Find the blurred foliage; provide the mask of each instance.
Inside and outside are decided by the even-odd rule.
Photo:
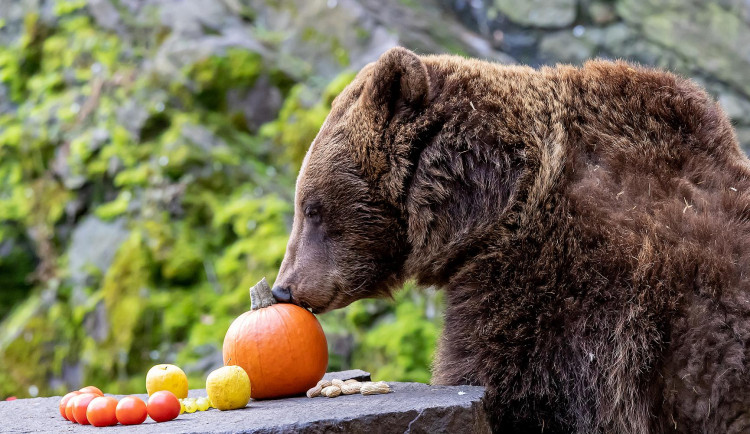
[[[325,119],[330,109],[333,100],[356,75],[352,72],[341,74],[329,84],[318,101],[309,108],[305,100],[313,99],[317,97],[311,89],[301,82],[292,88],[280,111],[277,119],[264,125],[260,132],[262,136],[270,138],[277,146],[283,146],[286,150],[284,157],[288,160],[296,163],[293,170],[298,170],[306,151]]]
[[[262,55],[246,49],[229,48],[200,59],[183,68],[178,76],[163,77],[145,67],[164,39],[155,26],[142,22],[129,39],[94,26],[83,1],[58,1],[54,23],[43,22],[34,14],[27,15],[23,35],[15,44],[0,47],[0,81],[9,91],[14,110],[0,117],[0,396],[28,396],[28,386],[37,385],[41,395],[57,394],[91,383],[111,393],[143,393],[145,372],[155,363],[177,363],[188,371],[191,388],[201,388],[207,371],[219,364],[222,339],[232,319],[249,308],[248,288],[265,275],[272,281],[284,255],[293,205],[294,176],[307,147],[325,118],[333,98],[354,76],[349,71],[321,89],[299,77],[292,77]],[[368,300],[320,317],[331,344],[330,370],[362,367],[381,379],[428,381],[431,357],[439,331],[440,297],[430,290],[421,295],[411,289],[397,293],[394,301]],[[249,90],[261,76],[268,77],[284,98],[277,118],[254,129],[226,96],[233,90]],[[75,230],[86,219],[99,219],[104,226],[121,224],[123,243],[110,246],[74,245]],[[90,263],[83,274],[70,266],[87,248],[116,249],[111,263],[100,269]]]

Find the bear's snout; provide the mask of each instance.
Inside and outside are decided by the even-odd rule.
[[[288,287],[274,286],[272,289],[272,294],[276,301],[282,303],[287,303],[291,302],[292,298],[291,289]]]

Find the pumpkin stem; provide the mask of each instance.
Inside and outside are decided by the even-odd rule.
[[[277,303],[273,296],[269,285],[264,277],[254,286],[250,288],[251,306],[251,310],[255,310],[271,306],[272,305]]]

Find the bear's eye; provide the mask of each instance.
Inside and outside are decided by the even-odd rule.
[[[305,217],[309,220],[316,223],[320,222],[320,214],[319,207],[316,205],[309,205],[305,207],[304,212]]]

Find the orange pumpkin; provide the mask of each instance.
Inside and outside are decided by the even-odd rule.
[[[241,366],[247,373],[251,384],[251,398],[257,399],[275,398],[302,394],[310,388],[314,387],[323,376],[327,368],[328,356],[327,342],[321,326],[315,316],[307,310],[295,305],[275,302],[265,278],[250,290],[252,308],[234,320],[224,338],[223,349],[224,364]]]

